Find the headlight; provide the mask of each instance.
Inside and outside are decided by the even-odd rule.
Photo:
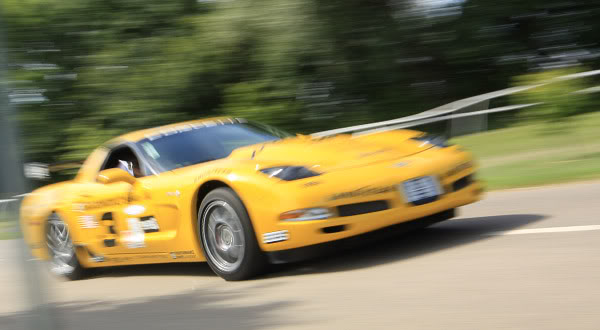
[[[432,135],[424,134],[424,135],[416,137],[411,138],[412,140],[419,141],[423,143],[428,143],[440,148],[444,148],[449,146],[449,145],[444,137]]]
[[[281,214],[278,218],[282,221],[300,221],[321,220],[326,219],[332,217],[332,213],[326,208],[309,208],[307,209],[302,209],[291,211],[286,212]]]
[[[305,167],[301,166],[282,166],[278,167],[274,167],[259,170],[270,177],[275,177],[286,181],[290,181],[312,177],[320,175],[321,174],[310,170]]]

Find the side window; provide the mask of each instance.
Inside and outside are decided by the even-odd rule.
[[[113,168],[120,168],[129,172],[136,177],[140,177],[144,176],[140,166],[140,163],[134,152],[127,146],[121,146],[113,149],[110,153],[107,159],[101,169],[102,170]]]

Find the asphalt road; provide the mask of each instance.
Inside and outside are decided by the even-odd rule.
[[[228,283],[215,276],[205,264],[159,265],[107,269],[90,279],[74,282],[62,281],[45,274],[43,278],[60,329],[260,329],[264,328],[289,329],[600,329],[600,182],[583,183],[489,193],[485,200],[462,209],[460,217],[419,232],[401,236],[359,249],[336,254],[330,257],[279,267],[266,276],[252,281]],[[28,318],[23,277],[17,258],[17,241],[0,241],[0,329],[22,329]]]

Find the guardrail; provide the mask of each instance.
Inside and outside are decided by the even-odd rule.
[[[19,220],[19,214],[21,203],[22,198],[10,198],[8,199],[0,200],[0,235],[5,239],[16,238],[21,236],[21,230]]]
[[[459,100],[416,114],[396,119],[373,123],[342,128],[313,133],[311,136],[316,137],[325,137],[340,134],[354,133],[355,134],[366,134],[402,128],[407,128],[445,120],[449,120],[506,111],[512,111],[529,107],[541,104],[541,103],[515,105],[474,111],[466,113],[452,114],[471,107],[479,105],[486,108],[490,100],[496,98],[513,94],[557,82],[592,76],[600,74],[600,70],[595,70],[556,77],[540,84],[513,87],[479,95]],[[595,90],[586,89],[580,92],[590,92]]]
[[[17,221],[19,212],[20,204],[21,200],[26,194],[21,195],[17,195],[12,198],[0,200],[0,221]]]

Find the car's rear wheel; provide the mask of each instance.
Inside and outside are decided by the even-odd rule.
[[[85,270],[78,261],[70,235],[68,224],[56,213],[52,213],[47,222],[46,229],[46,242],[50,259],[50,271],[56,275],[60,275],[72,280],[81,279],[85,274]]]
[[[198,213],[198,228],[204,254],[211,269],[218,275],[228,281],[245,280],[258,274],[264,269],[265,259],[257,243],[252,225],[244,205],[236,194],[230,188],[219,188],[210,192],[203,200]]]

